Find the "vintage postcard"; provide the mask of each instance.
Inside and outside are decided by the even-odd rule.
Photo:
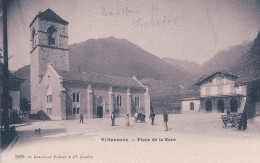
[[[260,11],[260,0],[254,0],[56,0],[0,0],[0,38],[1,146],[0,163],[74,162],[129,163],[148,162],[260,162]]]

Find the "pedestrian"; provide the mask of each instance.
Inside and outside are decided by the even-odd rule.
[[[138,118],[138,112],[136,112],[134,116],[135,119],[134,122],[137,122]]]
[[[84,124],[83,123],[83,114],[81,112],[80,117],[80,123]]]
[[[246,130],[247,128],[247,113],[245,108],[242,114],[241,121],[240,119],[238,130]]]
[[[247,129],[247,112],[245,108],[242,115],[242,120],[243,124],[242,122],[243,130],[245,130]]]
[[[164,131],[168,131],[167,120],[168,122],[168,115],[165,110],[163,116],[164,121],[164,125],[165,129]]]
[[[152,111],[149,117],[151,120],[151,125],[154,125],[154,121],[155,115]]]
[[[112,126],[115,126],[115,117],[114,112],[112,112],[111,117],[112,122]]]
[[[126,116],[126,125],[128,128],[130,124],[129,115],[128,113]]]

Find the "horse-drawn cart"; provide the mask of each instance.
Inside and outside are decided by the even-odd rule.
[[[232,113],[234,114],[225,115],[221,115],[222,123],[223,121],[223,126],[224,128],[227,127],[228,124],[231,124],[232,127],[236,127],[236,128],[238,127],[240,122],[242,118],[242,113]]]

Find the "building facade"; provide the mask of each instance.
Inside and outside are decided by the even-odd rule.
[[[136,111],[150,115],[150,97],[148,88],[135,78],[128,78],[105,75],[75,71],[69,71],[69,64],[68,37],[68,22],[64,20],[51,10],[48,9],[44,12],[39,14],[35,17],[30,25],[31,33],[31,42],[32,46],[31,55],[31,104],[32,114],[34,114],[40,110],[43,110],[52,120],[62,120],[79,118],[80,113],[89,118],[97,118],[110,117],[111,112],[115,112],[116,116],[124,116],[128,114],[132,115]]]
[[[237,76],[235,75],[230,74],[222,72],[216,72],[214,73],[206,76],[202,78],[195,83],[196,86],[197,84],[200,88],[200,93],[199,102],[199,111],[214,112],[218,112],[223,113],[230,109],[231,112],[239,112],[243,111],[243,108],[245,104],[246,98],[246,86],[241,86],[235,87],[235,83],[237,79]],[[195,104],[194,102],[188,99],[187,100],[183,99],[186,103],[190,103],[185,105],[190,106],[192,102]],[[183,108],[181,109],[187,110],[189,109]]]
[[[182,99],[181,102],[181,111],[182,113],[197,112],[200,110],[200,99],[195,97],[194,98],[190,98]]]

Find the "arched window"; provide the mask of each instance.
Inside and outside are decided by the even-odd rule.
[[[57,32],[56,28],[54,26],[50,26],[47,30],[48,36],[48,45],[55,45],[56,44]]]
[[[194,102],[190,102],[190,110],[194,110]]]

